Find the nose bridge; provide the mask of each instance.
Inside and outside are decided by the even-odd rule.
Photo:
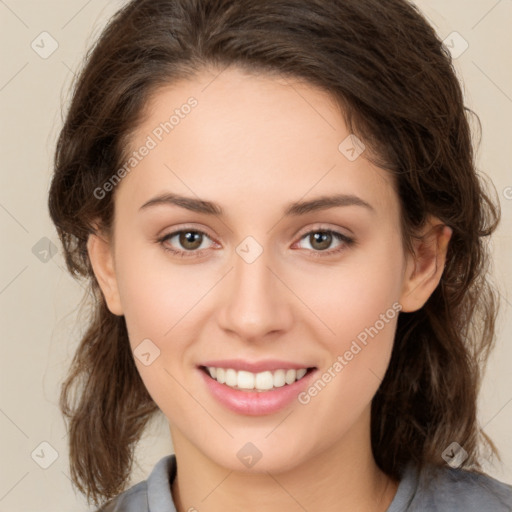
[[[269,332],[287,329],[291,320],[291,313],[285,287],[280,282],[274,275],[275,270],[270,271],[274,265],[271,256],[272,251],[265,249],[253,237],[248,237],[237,246],[233,259],[233,269],[221,316],[222,327],[238,333],[241,337],[249,339],[256,339],[264,336]]]

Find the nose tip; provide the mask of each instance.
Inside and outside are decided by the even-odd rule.
[[[236,333],[242,338],[248,340],[256,340],[264,337],[269,334],[289,329],[292,321],[292,317],[288,297],[289,293],[277,277],[263,251],[255,257],[256,247],[252,241],[247,241],[241,249],[248,249],[235,259],[233,271],[226,277],[228,281],[219,315],[219,324],[224,330]]]

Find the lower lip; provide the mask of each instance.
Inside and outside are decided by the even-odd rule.
[[[302,378],[292,384],[266,391],[259,392],[255,391],[243,391],[234,389],[218,382],[214,379],[208,376],[204,370],[198,369],[211,394],[223,405],[232,411],[241,414],[255,416],[272,414],[281,410],[292,403],[297,398],[298,394],[308,386],[310,381],[316,370],[311,371]]]

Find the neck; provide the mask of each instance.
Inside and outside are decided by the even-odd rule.
[[[243,510],[248,512],[264,510],[269,512],[319,510],[327,512],[359,511],[386,512],[396,492],[398,484],[379,469],[370,450],[369,412],[334,446],[315,454],[304,462],[286,471],[278,473],[260,472],[241,472],[222,467],[191,444],[181,432],[171,429],[178,465],[178,471],[172,486],[173,499],[178,512],[187,512],[197,510],[208,512],[219,512],[227,510]]]

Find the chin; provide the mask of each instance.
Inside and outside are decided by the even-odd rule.
[[[232,471],[249,474],[264,474],[268,473],[277,474],[289,471],[301,465],[307,459],[307,455],[304,451],[304,445],[300,451],[296,449],[296,445],[290,446],[276,446],[276,444],[268,441],[255,442],[247,441],[239,442],[231,440],[225,448],[220,451],[212,451],[210,446],[207,451],[202,452],[216,464]]]

